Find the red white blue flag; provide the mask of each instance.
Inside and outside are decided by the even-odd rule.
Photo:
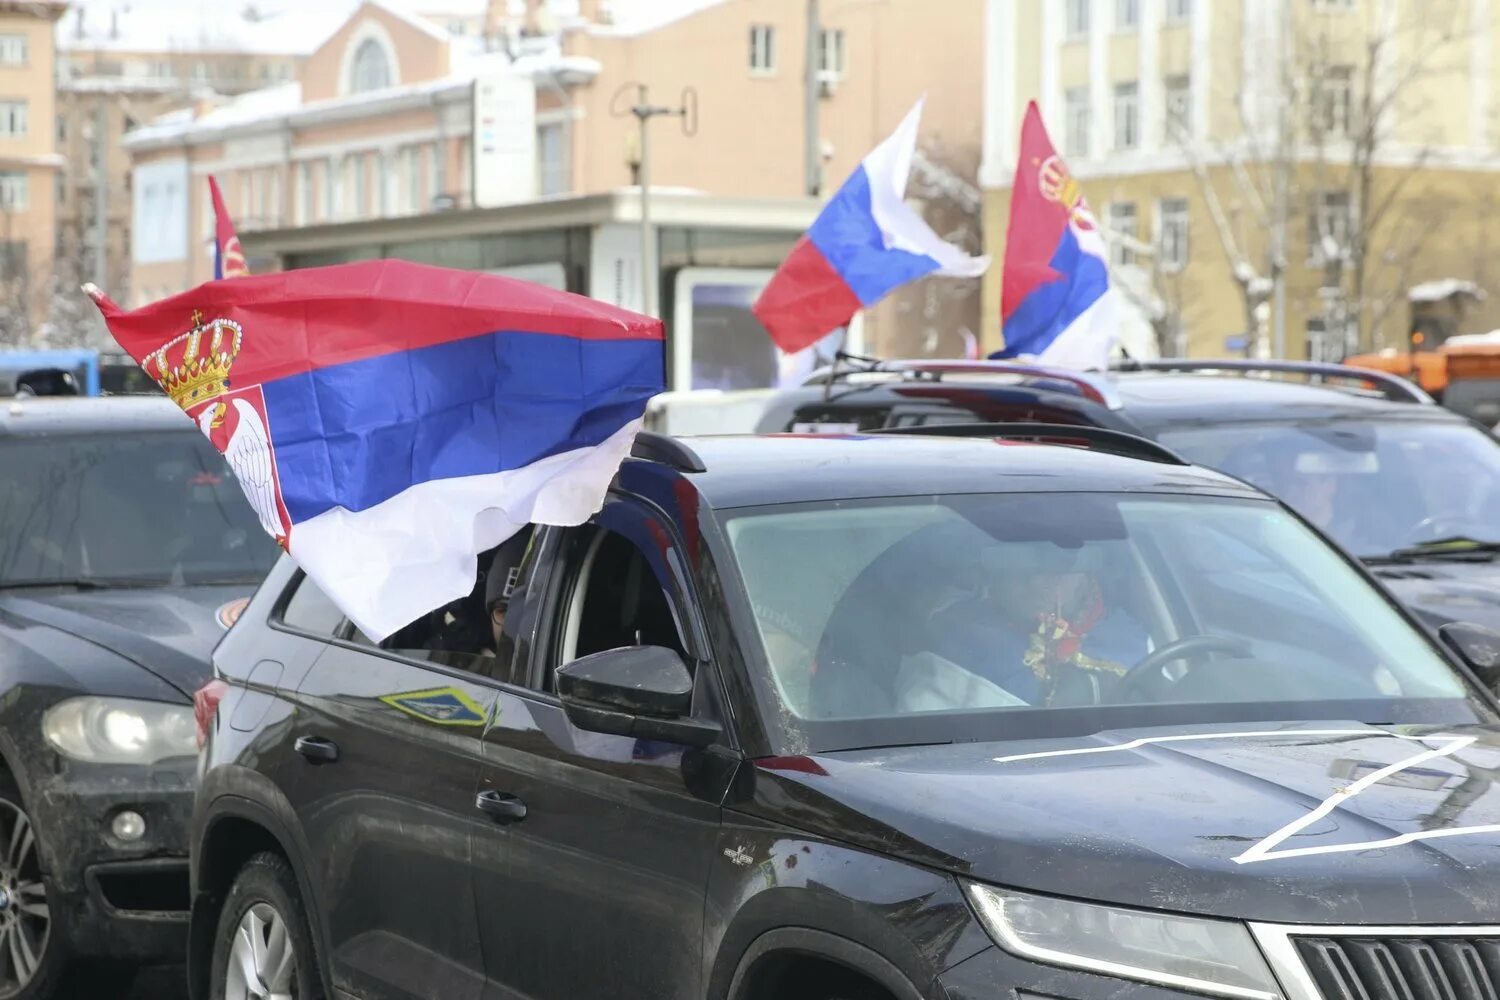
[[[211,174],[208,179],[215,218],[214,269],[214,279],[246,277],[250,274],[233,222],[225,206],[221,191],[215,179]]]
[[[663,389],[663,331],[660,322],[587,298],[504,277],[384,260],[217,281],[131,312],[90,289],[113,335],[225,455],[263,525],[355,623],[377,642],[424,614],[472,592],[478,556],[529,524],[580,524],[599,509],[610,481],[629,452],[649,398]]]
[[[915,150],[922,107],[920,100],[889,138],[871,152],[826,205],[754,304],[753,311],[781,350],[791,354],[809,347],[836,329],[847,325],[859,311],[874,304],[900,285],[933,274],[979,278],[989,265],[989,257],[972,257],[939,237],[904,199]]]
[[[1108,278],[1105,245],[1079,185],[1051,143],[1035,102],[1028,105],[1021,136],[1020,152],[1012,194],[1003,274],[1002,325],[1005,347],[991,356],[997,358],[1030,357],[1049,364],[1075,368],[1103,368],[1119,335]]]

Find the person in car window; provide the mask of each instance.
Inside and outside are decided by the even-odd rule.
[[[514,626],[507,632],[507,613],[511,604],[518,597],[522,564],[532,539],[532,528],[528,525],[500,545],[494,552],[485,576],[485,608],[488,618],[488,627],[493,644],[484,651],[484,655],[507,659],[514,653],[514,637],[517,630]]]
[[[1109,602],[1098,572],[1086,562],[1081,550],[1071,551],[1048,542],[1002,545],[997,568],[977,596],[951,604],[937,612],[930,621],[927,639],[932,653],[994,684],[1023,704],[1095,703],[1107,696],[1109,684],[1150,652],[1147,632],[1128,611]]]

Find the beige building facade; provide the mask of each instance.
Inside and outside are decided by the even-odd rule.
[[[0,344],[23,342],[44,316],[53,250],[52,237],[56,208],[56,189],[61,163],[55,145],[54,60],[53,29],[65,6],[62,2],[0,0]]]
[[[1489,217],[1500,190],[1500,3],[1473,0],[988,0],[984,163],[981,170],[986,246],[1002,260],[1021,119],[1028,101],[1037,101],[1055,146],[1068,162],[1111,245],[1112,284],[1123,291],[1134,332],[1165,354],[1220,355],[1245,352],[1328,359],[1405,342],[1410,318],[1409,289],[1440,279],[1467,279],[1500,294],[1490,248]],[[997,267],[984,284],[985,345],[1000,345],[1001,270]],[[1469,317],[1479,333],[1500,324],[1493,296]]]
[[[656,117],[648,125],[652,190],[729,199],[808,200],[805,127],[807,5],[801,0],[699,0],[655,17],[646,3],[631,20],[615,20],[604,3],[494,2],[442,12],[423,14],[389,1],[363,3],[302,65],[295,83],[254,93],[205,113],[150,123],[125,139],[135,170],[136,219],[158,218],[145,190],[181,183],[192,196],[175,198],[178,214],[151,228],[170,235],[167,246],[136,246],[131,296],[143,302],[189,287],[211,275],[205,175],[218,175],[255,269],[351,258],[393,242],[370,238],[382,225],[438,212],[475,211],[607,194],[636,184],[640,160],[639,122],[630,112],[644,86],[651,105],[692,114]],[[815,149],[825,198],[922,96],[926,107],[911,193],[944,231],[978,251],[984,0],[886,0],[880,3],[824,1],[813,76],[819,114]],[[956,353],[977,314],[979,283],[942,281],[896,300],[865,318],[864,333],[896,353]],[[798,233],[784,232],[738,272],[744,281],[764,281]],[[616,301],[640,307],[638,260],[620,260]],[[275,248],[301,244],[294,232],[311,229],[320,234],[318,255],[283,258]],[[609,231],[609,244],[639,246],[639,236],[625,228]],[[664,275],[654,305],[670,312],[670,278]],[[433,262],[462,262],[468,251],[451,250]],[[504,256],[519,266],[538,264],[519,251]],[[569,286],[589,290],[593,283],[575,274]],[[500,97],[483,97],[492,82]]]

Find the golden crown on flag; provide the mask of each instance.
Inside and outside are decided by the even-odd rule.
[[[193,329],[169,341],[143,359],[142,366],[172,400],[185,410],[228,392],[230,370],[241,348],[242,330],[238,323],[225,319],[213,319],[204,324],[201,312],[194,311]]]

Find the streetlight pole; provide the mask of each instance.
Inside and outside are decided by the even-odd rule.
[[[820,138],[820,82],[819,78],[821,33],[820,0],[807,0],[806,19],[807,38],[805,72],[804,170],[806,193],[813,198],[821,195],[822,181]]]
[[[650,164],[649,125],[651,118],[662,116],[682,118],[684,134],[691,136],[697,131],[697,97],[694,88],[686,88],[677,107],[652,106],[646,84],[626,84],[616,93],[611,112],[616,115],[629,114],[637,118],[639,130],[639,163],[637,169],[640,200],[641,267],[642,283],[641,312],[654,318],[657,312],[655,302],[658,279],[655,249],[655,238],[650,215]],[[619,108],[619,100],[633,88],[636,92],[635,104],[627,108]]]

